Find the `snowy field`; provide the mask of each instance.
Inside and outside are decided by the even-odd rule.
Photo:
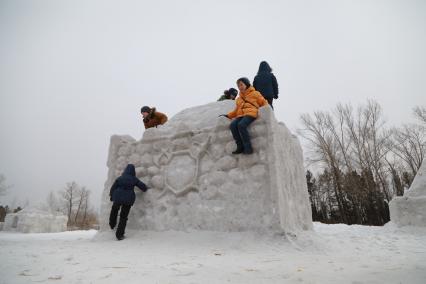
[[[343,225],[327,225],[315,223],[313,234],[300,236],[296,242],[292,237],[274,236],[260,236],[253,233],[183,232],[127,232],[127,239],[117,242],[112,232],[96,234],[96,231],[80,231],[44,234],[27,234],[0,232],[0,283],[180,283],[422,283],[426,283],[426,229],[410,228],[398,229],[391,224],[384,227],[349,226]]]

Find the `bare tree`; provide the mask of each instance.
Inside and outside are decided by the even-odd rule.
[[[363,111],[366,121],[368,135],[366,140],[365,149],[365,158],[369,161],[370,169],[374,175],[374,179],[378,185],[380,185],[381,190],[384,194],[387,201],[391,200],[392,196],[389,190],[388,184],[386,180],[386,155],[388,154],[388,150],[387,146],[389,139],[391,133],[384,128],[385,122],[382,118],[382,110],[379,104],[374,101],[369,101]]]
[[[68,219],[67,225],[71,229],[77,228],[79,229],[96,228],[98,221],[98,217],[96,212],[91,206],[89,197],[91,192],[83,186],[79,186],[75,181],[66,184],[65,188],[57,193],[53,192],[49,193],[46,199],[46,206],[51,212],[60,211],[67,215]],[[56,197],[60,195],[60,200]]]
[[[89,212],[87,211],[89,210],[90,190],[87,190],[86,193],[84,203],[83,210],[83,218],[82,222],[81,222],[84,227],[86,224],[87,217]]]
[[[398,128],[394,128],[392,132],[392,140],[388,147],[395,155],[403,161],[410,171],[413,177],[415,176],[423,161],[425,157],[426,151],[426,127],[420,125],[412,124],[408,124]]]
[[[71,224],[71,219],[73,211],[73,207],[75,202],[76,196],[79,189],[79,187],[75,181],[67,183],[65,188],[62,192],[62,197],[64,201],[65,208],[68,219],[68,226],[72,225]]]
[[[382,111],[380,106],[377,102],[369,100],[367,104],[359,107],[355,113],[350,105],[343,106],[339,105],[337,108],[339,121],[343,118],[344,122],[342,128],[345,128],[342,132],[341,139],[346,139],[347,149],[344,149],[347,161],[351,161],[355,164],[347,169],[350,171],[353,169],[360,171],[369,172],[373,173],[375,182],[377,181],[387,200],[390,200],[391,194],[387,185],[386,177],[386,156],[388,152],[387,144],[390,134],[384,127],[385,122],[382,118]],[[370,188],[375,185],[369,184]]]
[[[413,113],[414,111],[414,116],[423,123],[426,124],[426,107],[422,106],[418,106],[414,108]]]
[[[340,213],[341,221],[346,223],[346,214],[345,205],[342,196],[342,183],[339,153],[339,146],[336,142],[335,135],[330,129],[330,125],[333,125],[331,115],[327,112],[315,112],[312,118],[309,114],[304,114],[301,116],[301,120],[304,126],[299,132],[309,143],[312,149],[311,161],[316,162],[321,162],[331,172],[334,186],[333,187],[334,193]]]
[[[77,209],[75,215],[74,223],[77,224],[78,217],[81,210],[85,205],[86,202],[87,204],[88,194],[88,190],[84,187],[82,187],[79,191],[78,189],[77,196],[78,202]]]

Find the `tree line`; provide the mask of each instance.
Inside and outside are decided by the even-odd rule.
[[[339,104],[329,111],[318,111],[311,114],[302,114],[300,118],[303,126],[298,132],[305,140],[308,168],[316,167],[317,172],[307,171],[306,177],[312,209],[313,220],[328,223],[362,224],[369,225],[382,225],[389,221],[389,212],[388,203],[395,196],[402,196],[409,187],[426,154],[426,107],[417,107],[412,111],[416,119],[416,123],[405,124],[399,127],[388,127],[383,115],[381,105],[370,99],[366,104],[361,105],[356,108],[349,104]]]
[[[72,230],[75,229],[83,229],[96,228],[98,224],[98,215],[96,211],[90,203],[90,195],[91,191],[84,186],[80,186],[74,181],[67,183],[64,189],[56,192],[52,190],[48,195],[46,201],[46,205],[49,210],[53,212],[57,212],[66,215],[68,219],[67,223],[68,229]]]

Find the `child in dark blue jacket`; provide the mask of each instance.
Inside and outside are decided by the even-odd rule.
[[[111,229],[114,229],[117,222],[118,211],[120,210],[120,218],[118,226],[116,232],[116,236],[118,240],[124,239],[125,227],[126,227],[127,219],[131,206],[134,204],[136,196],[135,197],[134,187],[136,186],[144,192],[148,189],[146,185],[136,177],[135,168],[134,164],[128,164],[124,171],[122,175],[116,179],[112,186],[110,190],[110,199],[113,203],[110,215],[109,222]]]
[[[272,69],[266,61],[261,61],[258,72],[254,79],[253,83],[253,87],[262,94],[264,98],[268,101],[269,105],[273,108],[273,99],[278,99],[278,94],[279,92],[277,80],[273,73],[272,74]]]

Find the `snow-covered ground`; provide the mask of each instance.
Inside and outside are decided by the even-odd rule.
[[[297,242],[293,237],[275,236],[261,236],[251,233],[187,232],[152,232],[148,231],[136,232],[128,231],[125,241],[116,241],[112,232],[96,234],[96,231],[80,231],[44,234],[28,234],[0,232],[0,283],[180,283],[426,283],[426,229],[412,228],[398,229],[391,224],[383,227],[314,224],[315,233],[299,236]]]

